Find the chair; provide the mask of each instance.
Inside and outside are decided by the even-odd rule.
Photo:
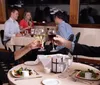
[[[4,46],[7,51],[7,48],[4,41],[3,42],[4,34],[4,30],[2,30],[0,31],[1,41],[2,45]]]
[[[76,40],[73,42],[78,43],[81,33],[79,31],[76,35]]]
[[[79,31],[76,35],[76,40],[73,42],[78,43],[81,33]],[[78,62],[78,56],[76,54],[76,62]]]
[[[71,34],[68,39],[70,41],[74,41],[74,34]]]

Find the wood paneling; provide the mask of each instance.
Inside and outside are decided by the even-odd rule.
[[[87,62],[91,64],[100,64],[100,60],[91,59],[79,58],[76,60],[79,62]]]
[[[5,0],[0,0],[0,22],[2,23],[6,21],[6,9]]]
[[[70,18],[69,23],[72,24],[78,24],[79,18],[79,8],[80,0],[70,0]]]

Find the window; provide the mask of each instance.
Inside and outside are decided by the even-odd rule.
[[[100,24],[100,0],[80,0],[80,6],[79,19],[79,24]]]

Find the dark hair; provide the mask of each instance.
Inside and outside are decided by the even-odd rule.
[[[45,7],[44,10],[44,14],[45,16],[49,16],[50,14],[50,7]]]
[[[58,17],[58,18],[63,20],[64,19],[64,15],[63,12],[59,11],[55,13],[54,17]]]
[[[13,14],[16,10],[17,11],[19,10],[14,8],[12,9],[11,10],[11,14],[13,11]]]
[[[65,12],[57,11],[59,12],[56,12],[54,16],[59,18],[60,19],[61,19],[67,23],[68,23],[68,17],[67,12],[63,11]]]

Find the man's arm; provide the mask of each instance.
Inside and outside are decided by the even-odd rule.
[[[22,48],[21,49],[14,52],[14,59],[17,60],[19,59],[26,54],[31,50],[31,48],[28,44],[28,46],[26,46]]]
[[[12,37],[12,35],[13,35],[16,36],[8,31],[11,29],[10,28],[10,23],[6,22],[5,24],[4,31],[4,35],[8,37]]]
[[[55,44],[61,46],[65,46],[67,48],[71,50],[74,55],[81,55],[93,57],[100,57],[100,47],[89,46],[76,43],[73,43],[65,39],[60,36],[57,35],[55,38],[54,36]]]
[[[40,42],[36,40],[37,41],[35,41],[24,47],[14,52],[14,59],[17,60],[24,56],[26,54],[33,49],[41,48],[40,47]]]
[[[73,54],[78,55],[88,56],[93,57],[100,57],[100,47],[96,47],[84,45],[76,43],[73,51]]]

